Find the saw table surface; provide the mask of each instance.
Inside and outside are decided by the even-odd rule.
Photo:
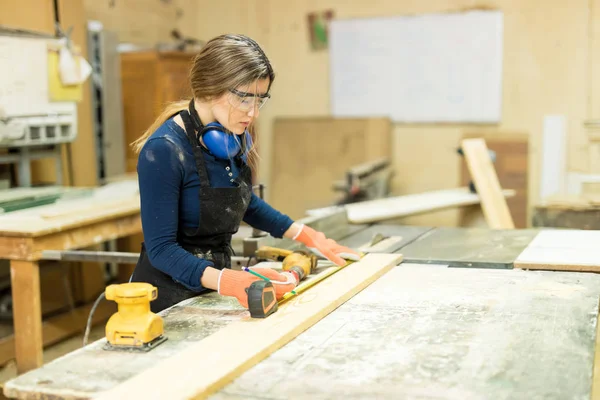
[[[405,262],[432,264],[443,263],[453,267],[502,268],[512,268],[515,261],[519,255],[529,244],[540,231],[535,229],[517,229],[497,230],[481,228],[454,228],[440,227],[427,232],[411,243],[401,249]]]
[[[382,235],[386,237],[393,237],[399,239],[390,242],[390,246],[385,246],[377,252],[393,253],[401,249],[408,244],[414,241],[425,233],[433,229],[429,227],[411,226],[406,226],[390,224],[376,224],[365,228],[357,232],[338,241],[341,244],[354,249],[357,249],[371,241],[375,235]]]
[[[600,286],[600,274],[495,269],[447,268],[443,266],[402,263],[218,392],[213,399],[356,398],[475,399],[590,398]],[[103,339],[7,382],[4,390],[7,397],[67,399],[88,398],[123,382],[138,373],[239,319],[246,312],[233,300],[213,293],[183,302],[163,312],[167,341],[148,353],[110,352],[101,350]],[[197,359],[198,374],[210,366]]]

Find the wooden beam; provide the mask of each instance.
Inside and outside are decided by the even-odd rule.
[[[461,145],[467,164],[468,168],[481,201],[484,215],[488,224],[491,229],[514,229],[514,223],[500,185],[496,172],[494,168],[484,139],[479,138],[462,140]]]
[[[368,254],[359,261],[349,265],[334,275],[281,306],[277,312],[265,319],[255,319],[247,318],[226,327],[189,348],[140,373],[124,383],[98,396],[95,400],[105,400],[118,398],[137,399],[175,399],[205,398],[219,390],[234,379],[300,334],[402,261],[402,256],[398,254]]]

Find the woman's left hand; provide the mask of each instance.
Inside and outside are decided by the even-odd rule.
[[[361,255],[357,252],[347,247],[340,245],[332,239],[329,239],[321,232],[316,231],[310,227],[305,225],[302,225],[297,235],[293,239],[303,244],[314,253],[331,261],[340,266],[343,266],[346,262],[344,259],[356,261],[360,260]]]

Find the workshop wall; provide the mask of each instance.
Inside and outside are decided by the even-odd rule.
[[[100,21],[106,29],[117,33],[120,41],[142,46],[153,46],[158,43],[163,42],[172,43],[171,31],[176,28],[185,36],[193,35],[196,28],[194,22],[198,16],[197,2],[193,0],[174,0],[170,1],[152,0],[108,0],[104,1],[92,0],[84,0],[86,19]]]
[[[259,129],[261,152],[260,177],[268,185],[271,169],[272,120],[279,116],[321,116],[329,114],[329,59],[327,51],[311,51],[306,21],[309,12],[333,9],[336,18],[366,17],[461,10],[481,6],[501,9],[505,14],[505,34],[502,121],[498,126],[396,124],[394,131],[394,163],[397,173],[394,183],[394,193],[410,193],[455,187],[460,183],[460,162],[455,153],[456,146],[464,133],[479,130],[483,132],[527,132],[530,136],[530,205],[537,202],[541,142],[544,116],[554,114],[566,115],[568,123],[568,167],[570,171],[589,172],[589,146],[583,122],[590,114],[591,106],[599,104],[600,84],[592,76],[592,67],[598,65],[599,57],[590,58],[589,45],[600,49],[598,27],[590,27],[591,9],[599,15],[600,0],[542,1],[497,0],[484,3],[466,0],[405,1],[385,0],[362,2],[300,0],[295,2],[232,0],[224,3],[203,0],[198,3],[196,36],[204,40],[221,33],[235,31],[252,35],[263,45],[278,74],[271,101],[261,114]],[[412,218],[408,223],[454,225],[457,221],[457,211],[447,211]]]

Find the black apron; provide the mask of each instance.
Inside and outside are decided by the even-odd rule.
[[[239,169],[239,176],[234,180],[236,187],[211,188],[206,168],[203,152],[207,151],[199,143],[189,112],[185,110],[180,113],[183,120],[188,139],[192,146],[197,170],[200,181],[200,191],[199,195],[200,209],[200,216],[197,229],[193,230],[179,228],[177,241],[183,248],[196,256],[213,261],[216,269],[231,268],[231,256],[233,252],[231,245],[232,236],[236,233],[249,204],[251,197],[252,185],[251,170],[238,154],[234,159]],[[152,266],[149,259],[143,242],[140,257],[131,278],[131,282],[147,282],[158,288],[158,298],[150,303],[152,312],[156,313],[182,301],[208,291],[196,292],[188,289],[169,275]]]

